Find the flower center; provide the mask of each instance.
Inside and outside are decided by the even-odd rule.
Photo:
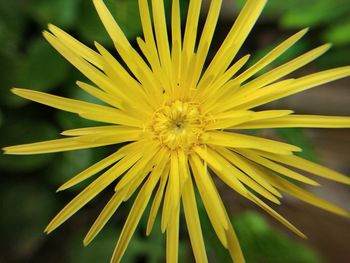
[[[155,139],[165,146],[172,150],[182,149],[183,150],[190,150],[195,145],[203,143],[203,136],[206,121],[204,116],[200,112],[198,105],[190,102],[182,102],[178,100],[165,105],[155,112],[151,126],[152,131]]]

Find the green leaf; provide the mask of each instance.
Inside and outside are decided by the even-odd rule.
[[[6,146],[22,144],[23,143],[29,143],[51,139],[57,136],[57,130],[50,124],[43,121],[36,121],[33,119],[24,119],[24,116],[16,115],[10,115],[8,112],[4,124],[4,128],[0,130],[0,142],[2,147]],[[24,156],[14,155],[3,155],[0,159],[0,168],[6,171],[17,172],[30,172],[42,167],[52,161],[53,155],[51,154],[43,154],[41,155]],[[30,116],[34,115],[28,114]]]
[[[26,87],[37,90],[43,91],[47,91],[51,90],[55,88],[65,80],[69,73],[69,66],[68,62],[63,59],[46,41],[39,39],[30,44],[28,58],[27,73],[26,80],[24,80]]]
[[[79,6],[81,5],[82,0],[30,0],[26,5],[27,9],[27,13],[38,23],[44,26],[49,23],[57,24],[61,27],[66,28],[72,27],[75,23],[77,14],[79,10]]]
[[[333,25],[324,33],[324,37],[325,41],[330,42],[336,45],[345,45],[350,43],[350,20],[346,21],[342,21],[341,23]]]
[[[305,130],[297,128],[285,128],[281,129],[276,129],[276,132],[289,143],[297,146],[301,148],[302,152],[296,154],[298,155],[309,160],[316,162],[318,162],[318,158],[311,141],[308,138],[305,132]]]
[[[322,262],[320,258],[315,251],[302,244],[300,239],[292,239],[284,234],[276,230],[269,225],[262,216],[255,212],[246,212],[234,217],[232,220],[244,254],[246,258],[247,263],[267,262],[272,263],[318,263]]]
[[[19,262],[25,262],[42,244],[45,238],[43,231],[52,214],[56,204],[53,197],[55,195],[49,191],[45,186],[33,183],[33,178],[23,178],[23,180],[16,180],[10,179],[9,183],[1,184],[0,193],[2,216],[0,218],[0,223],[2,227],[0,231],[1,237],[7,241],[2,243],[2,249],[6,250],[6,254],[11,254],[15,256],[11,258]]]
[[[0,43],[1,41],[0,50],[0,54],[2,53],[8,55],[12,54],[18,50],[18,46],[20,43],[24,29],[25,21],[25,17],[22,13],[20,9],[21,1],[0,1]]]
[[[1,104],[10,107],[16,108],[24,105],[28,103],[28,101],[22,99],[15,95],[10,92],[10,89],[15,86],[22,86],[26,73],[27,67],[26,62],[23,57],[15,53],[8,55],[0,53],[0,86],[2,95],[0,96],[0,100]]]
[[[106,0],[105,3],[128,39],[133,40],[139,35],[141,34],[141,24],[139,15],[138,8],[137,0]],[[84,39],[90,43],[96,41],[104,45],[111,46],[112,42],[103,26],[91,1],[84,1],[81,5],[81,11],[79,19],[77,25],[77,29]]]
[[[308,6],[299,7],[299,6],[293,9],[289,9],[286,14],[282,17],[281,21],[281,25],[286,28],[298,28],[311,26],[313,27],[326,24],[332,22],[335,18],[340,17],[346,13],[347,8],[339,8],[339,3],[334,1],[330,1],[317,1],[314,3],[308,2]]]

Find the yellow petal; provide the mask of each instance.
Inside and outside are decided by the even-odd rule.
[[[293,151],[300,151],[300,148],[295,146],[280,142],[248,135],[234,133],[224,132],[208,132],[208,144],[222,146],[237,148],[246,148],[259,149],[265,151],[288,155]]]
[[[179,228],[179,218],[180,214],[179,213],[180,209],[178,206],[175,211],[172,213],[166,235],[166,262],[169,263],[178,263],[178,258]]]
[[[170,77],[171,67],[170,69],[171,63],[171,58],[170,53],[169,42],[167,33],[166,22],[164,7],[164,1],[162,0],[152,0],[152,5],[154,25],[154,29],[156,38],[157,46],[160,60],[162,68],[166,70],[168,77]]]
[[[223,85],[229,81],[246,63],[250,57],[250,55],[246,55],[240,59],[227,69],[227,71],[219,77],[217,79],[212,85],[210,89],[207,89],[202,92],[200,96],[209,98],[209,100],[215,99],[216,96],[217,98],[219,91],[220,93],[219,89],[223,89]],[[238,84],[237,80],[234,82]]]
[[[125,35],[122,31],[105,5],[102,0],[92,0],[103,24],[114,43],[115,47],[122,58],[134,75],[142,82],[144,82],[146,78],[151,78],[154,82],[154,77],[149,67],[142,58],[131,45]]]
[[[50,33],[45,31],[43,35],[48,42],[66,59],[83,74],[100,88],[108,92],[112,93],[116,91],[115,87],[106,76],[102,72],[85,60],[76,54],[69,46]]]
[[[296,172],[269,160],[264,158],[249,150],[237,150],[238,153],[251,160],[276,172],[293,179],[301,182],[316,186],[319,186],[319,183],[311,179]]]
[[[246,80],[252,76],[256,73],[279,57],[305,35],[308,30],[308,28],[302,30],[290,37],[275,48],[262,58],[256,63],[237,77],[235,80],[240,83],[244,82]]]
[[[145,149],[144,156],[126,173],[118,183],[115,188],[116,193],[125,187],[126,187],[138,176],[142,173],[143,170],[152,159],[157,153],[160,149],[148,145],[148,149]]]
[[[338,172],[332,170],[328,168],[312,162],[297,156],[292,155],[290,156],[281,156],[273,154],[262,152],[259,151],[258,154],[264,157],[280,163],[285,164],[289,166],[297,168],[315,175],[346,184],[350,184],[350,177],[349,177]]]
[[[198,156],[194,155],[190,155],[190,163],[192,171],[194,177],[202,200],[209,218],[217,235],[223,246],[227,247],[227,241],[225,233],[228,227],[228,223],[225,217],[225,209],[220,202],[220,198],[216,191],[216,188],[213,182],[204,166]]]
[[[224,169],[221,171],[217,171],[213,167],[214,172],[217,174],[220,179],[237,192],[245,197],[247,196],[248,192],[244,185],[240,184],[242,183],[246,185],[250,188],[269,200],[277,204],[280,204],[280,201],[272,194],[249,177],[247,176],[238,169],[232,165],[222,156],[216,152],[208,148],[208,152],[216,162],[220,163]],[[212,164],[208,162],[209,166]]]
[[[160,64],[160,61],[159,61],[157,49],[153,32],[151,18],[147,0],[138,0],[141,22],[146,45],[147,46],[151,56],[153,58],[150,62],[153,68],[154,66],[159,68]]]
[[[93,86],[83,82],[79,81],[77,81],[76,84],[83,90],[94,97],[108,104],[117,108],[124,109],[122,102],[117,96],[111,96],[110,94],[106,93],[101,90],[94,87]]]
[[[162,214],[161,227],[162,232],[164,233],[166,229],[171,218],[172,213],[178,209],[180,198],[180,188],[179,167],[178,158],[176,153],[172,151],[170,158],[170,170],[169,179],[165,195]]]
[[[187,181],[185,182],[182,197],[185,218],[191,243],[196,262],[201,262],[205,263],[208,262],[207,256],[202,233],[197,207],[195,195],[191,178],[189,177]]]
[[[272,128],[300,127],[321,128],[350,128],[350,117],[336,116],[307,115],[299,115],[293,114],[293,115],[278,117],[278,118],[263,120],[258,120],[248,121],[247,123],[239,124],[237,129],[249,129]]]
[[[201,8],[201,2],[203,1],[198,0],[194,0],[189,2],[189,4],[187,18],[184,35],[183,48],[184,52],[189,56],[193,54],[197,36],[198,21]],[[187,63],[189,62],[187,61],[183,61]]]
[[[51,153],[58,152],[76,150],[81,149],[85,149],[103,146],[113,144],[115,142],[94,143],[96,142],[83,142],[79,141],[75,138],[65,138],[63,139],[58,139],[40,142],[25,144],[7,147],[3,148],[6,154],[14,154],[19,155],[36,154]]]
[[[166,166],[165,170],[162,175],[160,184],[157,191],[153,201],[152,204],[149,217],[148,219],[146,231],[146,235],[148,235],[151,233],[157,214],[160,206],[161,200],[162,202],[164,190],[168,179],[170,167],[169,165],[167,166]]]
[[[138,194],[132,207],[128,217],[125,223],[121,233],[119,239],[112,256],[111,262],[120,262],[121,259],[126,249],[135,230],[148,203],[151,196],[152,192],[158,181],[161,175],[165,165],[163,158],[163,162],[156,166],[156,167],[149,177],[149,178]]]
[[[291,83],[288,83],[288,85],[278,86],[278,83],[269,86],[259,90],[251,97],[252,99],[247,103],[245,103],[249,105],[240,105],[239,108],[249,108],[259,106],[275,100],[289,96],[311,88],[327,83],[332,81],[350,76],[350,66],[344,66],[346,67],[341,67],[327,70],[308,75],[295,80]]]
[[[118,208],[122,202],[126,191],[124,189],[124,191],[116,193],[115,193],[103,209],[88,232],[83,241],[84,246],[87,246],[98,234],[113,215]]]
[[[283,196],[269,183],[261,176],[260,176],[259,172],[254,169],[254,168],[248,160],[233,152],[224,147],[215,147],[215,150],[223,156],[228,160],[234,165],[245,173],[267,190],[279,198]]]
[[[122,158],[127,155],[136,151],[143,151],[143,150],[145,146],[142,140],[138,142],[130,143],[125,146],[121,147],[118,151],[112,154],[91,166],[84,170],[62,185],[57,191],[61,191],[71,187],[87,179],[106,168],[111,165],[115,163]]]
[[[349,213],[343,209],[305,190],[284,179],[279,176],[272,173],[266,173],[266,171],[260,170],[264,177],[271,182],[274,186],[291,195],[303,201],[320,208],[333,213],[346,217],[350,217]]]
[[[299,236],[303,238],[306,238],[306,236],[286,219],[280,215],[270,207],[258,198],[252,194],[250,194],[250,198],[249,199],[260,207],[277,220],[292,231]]]
[[[92,64],[101,69],[103,69],[103,68],[101,60],[101,56],[96,52],[83,44],[74,38],[64,31],[57,27],[49,23],[48,27],[51,32],[59,39],[63,42],[67,44],[71,49],[73,51],[79,56],[90,62]]]
[[[248,0],[239,15],[223,43],[205,72],[199,84],[199,87],[203,87],[201,83],[204,83],[208,77],[213,76],[215,77],[226,70],[229,65],[239,50],[244,41],[250,32],[255,23],[264,7],[267,1],[265,0]]]
[[[242,86],[245,90],[257,90],[257,89],[275,81],[285,76],[299,68],[314,60],[323,54],[328,51],[331,46],[330,44],[325,44],[310,51],[272,70],[258,77],[252,81],[247,84]]]
[[[12,92],[17,95],[24,98],[52,107],[62,110],[75,113],[84,115],[84,114],[113,116],[114,121],[110,123],[122,124],[129,125],[126,123],[133,123],[132,127],[133,126],[138,125],[143,121],[132,118],[122,111],[114,108],[86,102],[53,95],[47,93],[30,90],[14,88]]]
[[[44,232],[50,233],[51,232],[62,224],[69,218],[98,194],[103,190],[136,162],[142,157],[142,153],[136,152],[136,153],[128,155],[121,160],[106,172],[94,181],[74,198],[74,199],[63,208],[49,224],[46,228]]]
[[[214,32],[216,27],[218,18],[219,16],[222,3],[222,0],[215,1],[211,1],[206,21],[201,35],[197,50],[198,58],[196,61],[196,64],[193,70],[193,82],[196,84],[201,75],[204,64],[206,60],[210,45],[212,41]]]

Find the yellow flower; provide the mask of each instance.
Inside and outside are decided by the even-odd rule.
[[[118,241],[111,262],[120,261],[148,203],[152,199],[146,234],[150,233],[162,201],[161,228],[166,234],[166,262],[177,262],[180,212],[182,206],[196,262],[208,262],[207,258],[196,203],[194,186],[198,190],[212,225],[220,241],[229,251],[234,262],[245,262],[238,241],[213,179],[216,176],[238,193],[260,207],[298,235],[304,237],[300,231],[266,204],[261,197],[279,205],[283,192],[326,210],[344,216],[350,216],[346,211],[304,190],[293,182],[303,183],[317,186],[317,182],[287,167],[292,167],[345,184],[350,184],[350,179],[344,175],[294,155],[300,148],[289,144],[239,133],[242,129],[296,127],[337,128],[350,127],[350,117],[295,115],[291,110],[251,110],[258,106],[350,75],[350,66],[327,70],[294,79],[284,77],[320,56],[330,48],[329,44],[318,47],[258,77],[253,76],[285,52],[306,33],[307,29],[302,30],[280,44],[250,68],[237,74],[249,59],[249,55],[236,59],[236,55],[265,5],[266,0],[248,0],[221,46],[205,70],[204,66],[221,7],[221,0],[211,0],[209,12],[198,43],[196,42],[201,0],[191,0],[182,40],[179,0],[172,0],[171,29],[171,46],[169,44],[163,0],[152,0],[151,11],[147,0],[139,0],[139,5],[144,37],[136,39],[142,55],[133,48],[101,0],[94,0],[97,11],[116,48],[126,67],[122,66],[105,48],[95,42],[98,53],[85,46],[57,27],[49,25],[49,32],[44,31],[44,36],[52,46],[89,79],[94,85],[76,82],[80,88],[104,102],[105,106],[60,97],[40,92],[14,88],[13,92],[18,96],[59,109],[76,113],[81,117],[112,125],[69,130],[62,133],[66,138],[5,148],[6,154],[37,154],[89,148],[122,143],[126,144],[114,153],[78,174],[58,189],[60,191],[73,186],[108,168],[65,207],[51,222],[45,230],[49,233],[58,227],[108,186],[115,183],[115,192],[91,228],[84,240],[86,246],[96,236],[119,206],[140,188]]]

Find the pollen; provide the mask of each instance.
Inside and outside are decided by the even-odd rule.
[[[193,102],[185,102],[178,100],[167,103],[157,110],[155,113],[150,126],[154,139],[163,146],[167,147],[170,150],[180,150],[190,151],[192,147],[203,144],[205,140],[205,130],[206,126],[209,122],[209,120],[206,116],[202,114],[199,105]]]

